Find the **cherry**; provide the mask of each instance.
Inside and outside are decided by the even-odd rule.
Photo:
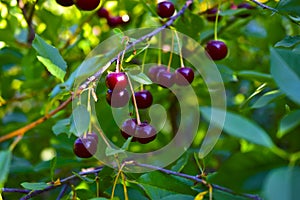
[[[109,89],[114,90],[122,90],[126,87],[128,83],[127,76],[124,72],[111,72],[113,73],[109,73],[106,77],[106,84]]]
[[[149,69],[148,74],[149,78],[153,81],[151,82],[157,82],[157,74],[161,71],[167,71],[167,68],[163,66],[159,66],[161,65],[157,66],[154,66]]]
[[[72,6],[74,4],[73,0],[56,0],[57,3],[62,6],[67,7]]]
[[[207,9],[206,14],[206,19],[211,22],[215,22],[217,13],[218,12],[218,8],[209,8],[211,9]],[[219,15],[218,16],[218,20],[221,20],[222,17]]]
[[[174,14],[175,10],[174,4],[172,2],[164,1],[165,2],[160,2],[157,6],[157,14],[162,18],[168,18],[172,16]]]
[[[236,7],[240,9],[242,8],[250,10],[254,9],[255,7],[251,5],[248,3],[241,3]],[[244,18],[245,18],[251,15],[248,13],[244,13],[246,14],[240,14],[237,16]]]
[[[75,0],[75,3],[78,8],[82,10],[89,11],[96,9],[100,3],[100,0]]]
[[[100,18],[104,18],[108,19],[109,17],[109,12],[106,8],[102,7],[97,11],[98,18],[99,17]]]
[[[91,136],[87,136],[86,138],[77,138],[74,143],[73,150],[73,151],[75,154],[77,156],[81,158],[89,158],[93,156],[96,153],[97,149],[97,142],[95,138]]]
[[[122,17],[120,16],[111,16],[113,17],[108,17],[107,20],[108,25],[111,27],[115,27],[124,23]]]
[[[128,103],[129,99],[129,95],[127,90],[126,89],[120,90],[111,90],[109,89],[106,94],[106,100],[110,106],[117,108],[123,107],[124,106]]]
[[[98,135],[94,132],[89,132],[91,133],[87,133],[86,137],[89,138],[93,139],[97,142],[95,143],[98,143]]]
[[[136,101],[137,107],[141,109],[147,108],[151,106],[153,101],[153,98],[151,93],[147,90],[141,90],[143,91],[139,91],[134,93]]]
[[[224,42],[217,40],[211,40],[207,43],[206,48],[206,50],[209,56],[214,60],[220,60],[226,57],[228,50],[226,44]]]
[[[126,139],[127,139],[132,136],[133,136],[132,140],[130,141],[134,141],[133,142],[137,140],[135,136],[136,128],[137,124],[137,120],[135,119],[129,119],[125,121],[124,121],[121,127],[121,135]]]
[[[169,87],[173,86],[174,82],[174,74],[168,71],[160,71],[157,75],[157,83],[161,86],[165,88],[169,88]]]
[[[183,68],[178,68],[175,72],[175,82],[177,85],[184,86],[188,85],[193,82],[194,76],[194,72],[191,68],[185,67]]]
[[[142,122],[136,126],[136,132],[135,134],[138,141],[139,142],[142,144],[144,144],[148,143],[152,141],[156,138],[157,133],[154,127],[150,125],[146,122]]]

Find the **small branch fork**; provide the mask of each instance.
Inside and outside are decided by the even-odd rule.
[[[150,169],[156,170],[168,175],[171,175],[180,177],[202,184],[206,186],[210,186],[214,189],[218,190],[235,195],[241,196],[249,199],[256,200],[262,200],[262,198],[257,195],[251,194],[246,194],[244,193],[240,194],[236,193],[230,189],[214,184],[210,184],[205,181],[205,180],[198,177],[199,176],[194,176],[174,171],[160,167],[155,166],[147,164],[143,164],[135,162],[136,161],[128,161],[122,165],[132,165]],[[79,178],[77,177],[79,176],[72,175],[61,180],[59,185],[51,185],[48,187],[42,190],[38,190],[32,191],[24,189],[10,188],[2,188],[0,191],[4,193],[17,193],[28,194],[20,199],[21,200],[27,200],[42,193],[46,192],[61,186],[63,187],[63,191],[65,191],[67,186],[70,182],[71,180]],[[90,174],[96,174],[100,172],[103,168],[102,166],[95,169],[78,173],[82,176]],[[59,196],[63,196],[60,192]]]
[[[9,133],[1,137],[0,138],[0,143],[9,139],[15,137],[19,135],[23,135],[28,131],[47,120],[59,111],[63,109],[73,100],[75,96],[85,89],[92,83],[97,80],[97,78],[101,76],[101,74],[109,68],[111,64],[117,60],[117,55],[116,57],[110,60],[107,64],[94,74],[88,78],[87,79],[79,88],[77,92],[70,97],[54,110],[48,113],[42,117],[31,123],[19,129]],[[164,29],[172,25],[176,19],[183,15],[185,11],[188,7],[193,1],[194,0],[187,0],[184,6],[179,10],[177,14],[169,19],[165,24],[151,32],[141,37],[128,45],[125,49],[126,50],[127,50],[133,47],[137,44],[146,40],[161,32]]]

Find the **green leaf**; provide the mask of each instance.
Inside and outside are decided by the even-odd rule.
[[[273,80],[272,76],[269,74],[267,74],[259,72],[247,70],[245,70],[237,72],[237,76],[243,78],[257,81],[258,79],[261,82],[272,82]]]
[[[82,180],[88,183],[93,183],[96,181],[93,179],[89,178],[85,176],[83,176],[75,172],[72,172],[73,174]]]
[[[272,170],[266,179],[265,183],[264,184],[264,192],[266,199],[277,200],[298,200],[300,195],[300,168],[298,167],[292,168],[287,167],[283,168],[277,169]]]
[[[131,79],[141,84],[147,85],[152,84],[152,82],[147,75],[141,72],[142,73],[135,74],[131,73],[127,73],[130,78]]]
[[[257,100],[251,107],[254,108],[260,108],[265,106],[279,98],[283,97],[284,95],[283,93],[277,90],[273,90],[275,91],[271,91],[266,93]]]
[[[0,151],[0,187],[1,189],[4,185],[6,181],[10,170],[10,166],[12,157],[12,155],[11,151],[5,150],[7,151]]]
[[[38,60],[44,64],[47,69],[51,74],[59,79],[63,82],[64,77],[66,73],[67,65],[57,49],[54,47],[45,42],[42,38],[35,34],[35,38],[32,45],[34,49],[35,49],[39,56],[37,56]]]
[[[287,36],[282,40],[276,43],[275,46],[276,47],[291,47],[295,46],[295,45],[300,43],[300,37],[299,35],[297,36]]]
[[[209,122],[220,128],[223,128],[226,133],[233,136],[243,139],[244,139],[255,144],[261,145],[270,148],[274,146],[274,145],[268,134],[259,126],[253,122],[249,121],[248,119],[237,114],[232,113],[228,111],[227,112],[223,110],[215,108],[215,113],[220,113],[217,115],[224,115],[224,112],[226,112],[226,116],[224,125],[220,124],[219,120],[213,116],[211,116],[211,108],[209,107],[201,107],[200,109],[202,114],[205,119],[209,121],[210,119],[213,121]]]
[[[171,170],[174,171],[180,172],[186,165],[188,162],[190,157],[190,153],[186,153],[178,159],[175,165],[172,166]]]
[[[56,156],[54,157],[53,158],[50,162],[50,178],[53,182],[54,178],[55,169],[56,167],[57,157]]]
[[[122,146],[121,149],[126,150],[128,149],[133,137],[134,136],[132,136],[128,138]]]
[[[244,197],[240,196],[237,194],[233,194],[219,190],[213,190],[213,195],[214,199],[219,200],[219,199],[222,200],[249,200],[249,198]]]
[[[279,1],[279,2],[277,6],[277,9],[282,12],[285,12],[295,16],[300,16],[300,8],[299,10],[300,5],[300,1],[298,0],[283,0]]]
[[[174,194],[176,195],[170,195],[160,199],[161,200],[194,200],[194,196],[188,195],[178,194]]]
[[[108,146],[105,151],[106,156],[110,156],[121,153],[125,152],[125,150],[123,149],[115,149],[109,146]]]
[[[233,70],[232,70],[228,67],[224,65],[217,65],[217,67],[221,75],[222,79],[225,82],[223,83],[231,82],[235,82],[237,81],[237,77],[234,75]]]
[[[50,185],[44,182],[32,183],[27,182],[23,182],[22,184],[21,182],[21,186],[25,188],[25,189],[34,190],[42,190],[48,187]]]
[[[75,135],[78,137],[82,136],[84,133],[85,132],[88,130],[90,122],[90,115],[87,109],[84,105],[78,105],[73,111],[72,115],[73,117],[73,121],[75,129]]]
[[[277,137],[280,138],[282,137],[290,131],[300,125],[300,110],[297,110],[290,113],[283,117],[284,118],[280,121],[279,130],[277,133]]]
[[[276,83],[279,87],[290,99],[299,104],[300,104],[300,70],[299,65],[300,67],[300,61],[299,57],[300,55],[288,50],[279,49],[271,48],[271,73]]]
[[[191,189],[192,184],[194,183],[190,181],[189,180],[188,185],[185,179],[183,182],[183,179],[160,173],[160,172],[155,171],[143,175],[139,177],[138,181],[143,187],[145,191],[150,198],[151,199],[161,199],[170,195],[175,195],[179,193],[182,194],[191,195],[195,195],[196,193],[195,191]]]
[[[61,133],[68,133],[70,129],[70,120],[68,117],[67,119],[63,119],[56,122],[56,124],[52,127],[52,131],[53,131],[55,135],[59,135]]]

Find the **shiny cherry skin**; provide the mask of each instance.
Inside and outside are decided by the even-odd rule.
[[[215,40],[211,40],[207,43],[206,48],[206,50],[208,54],[211,58],[213,60],[220,60],[226,57],[228,52],[227,46],[226,45],[223,41]]]
[[[147,108],[151,106],[153,101],[153,97],[151,93],[147,90],[141,90],[143,91],[139,91],[134,93],[136,101],[137,106],[139,109],[143,109]]]
[[[168,88],[172,87],[174,83],[174,74],[172,72],[166,71],[160,71],[157,75],[157,82],[161,87]]]
[[[114,90],[122,90],[127,87],[128,82],[127,75],[123,72],[111,72],[113,73],[109,73],[106,77],[106,85],[109,89]]]
[[[154,83],[157,82],[157,74],[161,71],[167,71],[167,68],[164,66],[158,65],[160,66],[154,66],[149,69],[148,74],[149,77]]]
[[[99,18],[104,18],[108,19],[110,15],[108,10],[106,8],[102,7],[101,8],[97,10],[97,14]]]
[[[216,17],[218,10],[218,8],[211,8],[207,10],[206,13],[206,19],[211,22],[215,22],[216,21]],[[221,20],[222,17],[219,15],[218,18],[218,20]]]
[[[184,67],[182,68],[178,68],[175,72],[175,83],[178,85],[182,86],[186,86],[192,83],[194,79],[194,73],[193,69],[192,69],[188,67]]]
[[[137,141],[137,137],[136,139],[135,135],[137,124],[137,120],[135,119],[126,119],[128,120],[124,121],[121,127],[121,135],[125,138],[123,139],[127,139],[132,136],[133,136],[132,140],[131,140],[132,142]]]
[[[106,100],[108,104],[112,107],[117,108],[123,107],[128,103],[129,99],[129,94],[127,90],[126,89],[120,90],[111,90],[109,89],[106,94]]]
[[[123,24],[124,23],[122,17],[120,16],[111,16],[107,18],[107,24],[111,27],[115,27]]]
[[[78,8],[81,10],[87,11],[91,11],[97,8],[100,3],[100,0],[75,0],[75,4],[77,7]]]
[[[73,151],[75,154],[77,156],[81,158],[89,158],[91,157],[96,153],[97,149],[97,141],[92,137],[88,137],[84,138],[77,138],[74,143],[73,147]]]
[[[136,126],[136,137],[138,142],[142,144],[144,144],[148,143],[152,141],[156,138],[157,132],[154,127],[150,125],[146,122],[142,122]]]
[[[163,1],[165,2],[160,2],[157,6],[157,14],[162,18],[167,18],[171,17],[174,13],[175,12],[175,8],[173,3],[168,1]]]
[[[86,134],[86,137],[89,138],[93,139],[97,142],[95,143],[98,143],[98,135],[94,132],[90,132]]]
[[[60,6],[68,7],[74,5],[74,1],[72,0],[56,0],[57,4],[62,5]]]

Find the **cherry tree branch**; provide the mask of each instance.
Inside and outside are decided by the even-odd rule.
[[[74,95],[73,95],[65,101],[58,107],[54,110],[33,122],[21,128],[1,137],[0,138],[0,143],[16,136],[25,134],[28,131],[47,120],[59,111],[63,109],[71,102],[72,102]],[[169,19],[165,24],[151,32],[141,37],[128,45],[127,46],[125,50],[127,50],[133,47],[137,44],[146,40],[161,32],[164,29],[172,25],[176,19],[183,15],[185,11],[188,7],[194,1],[192,0],[187,0],[184,6],[179,10],[177,14]],[[88,78],[87,79],[79,88],[76,94],[78,94],[83,90],[87,88],[92,82],[96,81],[98,77],[100,77],[102,73],[108,69],[113,62],[117,60],[117,55],[116,57],[110,60],[107,64],[94,74]]]
[[[199,178],[197,175],[195,176],[182,173],[173,171],[171,170],[156,166],[152,165],[139,163],[132,161],[128,161],[124,164],[128,165],[132,165],[150,169],[156,170],[168,175],[171,175],[181,177],[190,180],[194,181],[196,183],[200,183],[206,186],[207,186],[211,185],[214,189],[218,190],[235,195],[245,197],[249,199],[256,200],[262,200],[262,198],[257,195],[252,194],[238,193],[237,193],[230,189],[214,184],[210,184],[203,179]],[[31,198],[40,194],[56,188],[61,186],[63,187],[58,197],[62,197],[67,187],[67,184],[69,184],[71,180],[79,178],[78,176],[74,175],[62,179],[60,182],[60,185],[52,185],[42,190],[37,190],[33,191],[21,189],[11,188],[2,188],[1,192],[6,193],[21,193],[28,194],[20,199],[21,200],[27,200]],[[103,168],[103,166],[102,166],[95,169],[78,173],[82,176],[90,174],[96,174],[100,172]]]

